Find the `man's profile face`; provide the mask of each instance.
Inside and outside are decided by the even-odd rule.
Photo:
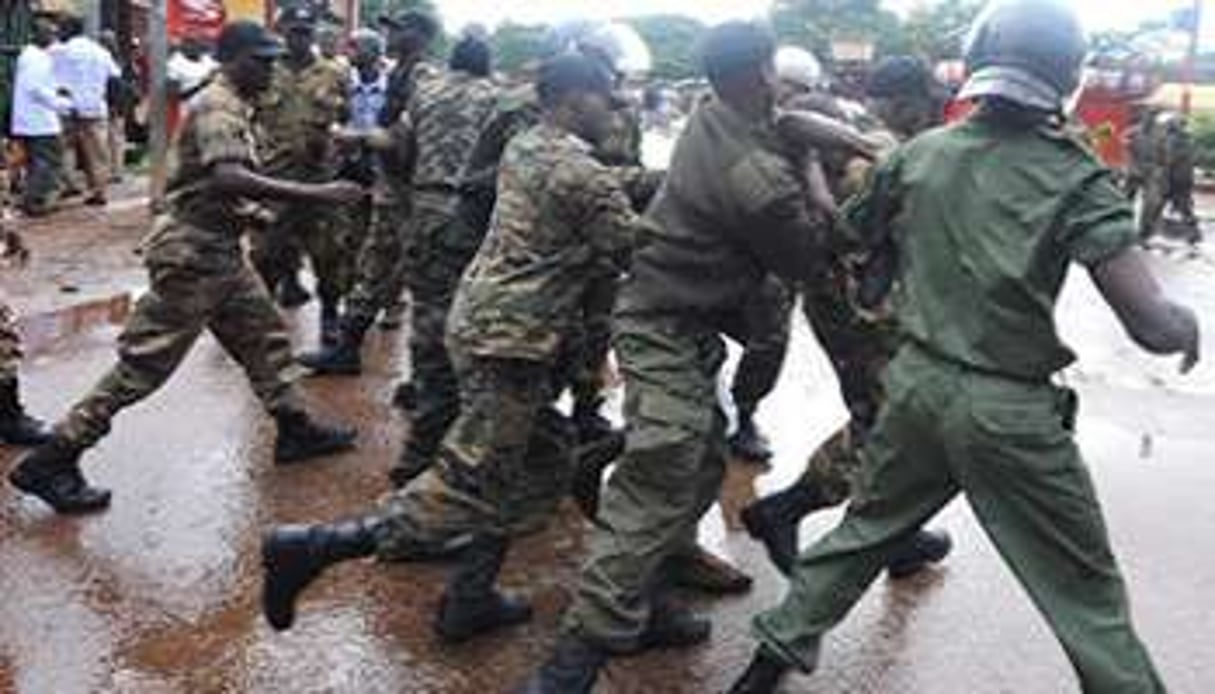
[[[234,60],[232,74],[237,87],[242,93],[248,96],[255,96],[265,92],[270,86],[272,80],[275,58],[271,57],[254,55],[249,51]]]

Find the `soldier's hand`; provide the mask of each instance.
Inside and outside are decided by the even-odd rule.
[[[365,188],[356,183],[349,181],[335,181],[319,185],[319,196],[323,201],[341,205],[354,204],[361,202],[368,194]]]

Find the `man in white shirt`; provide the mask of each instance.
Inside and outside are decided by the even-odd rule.
[[[71,105],[64,119],[64,134],[66,143],[76,154],[78,164],[85,172],[89,194],[84,204],[101,205],[106,204],[106,189],[109,180],[108,167],[108,110],[106,88],[111,78],[121,77],[121,71],[110,52],[93,39],[85,36],[83,19],[69,15],[61,21],[62,44],[53,51],[54,69],[62,88],[67,90]]]
[[[47,49],[55,41],[55,27],[48,19],[40,19],[35,22],[32,42],[23,49],[18,58],[14,81],[11,132],[21,143],[25,154],[24,171],[24,192],[21,206],[25,213],[32,216],[46,214],[57,191],[59,170],[62,157],[61,142],[62,127],[59,112],[67,107],[66,99],[58,94],[52,58]]]

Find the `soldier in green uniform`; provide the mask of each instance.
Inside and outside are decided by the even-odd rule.
[[[460,277],[477,248],[460,229],[452,229],[459,177],[477,136],[495,107],[496,89],[489,78],[491,67],[489,47],[483,40],[469,36],[454,45],[447,73],[420,74],[405,113],[407,134],[416,152],[412,188],[412,217],[406,243],[412,269],[407,278],[412,300],[412,329],[410,335],[410,364],[418,402],[410,413],[410,430],[400,464],[391,471],[394,483],[400,486],[429,466],[445,432],[459,411],[456,380],[444,342],[447,315]],[[348,315],[340,340],[331,348],[301,358],[301,362],[318,373],[349,373],[351,364],[359,362],[359,350],[375,313],[363,312]]]
[[[801,477],[792,486],[761,499],[744,509],[740,517],[749,533],[764,543],[775,565],[785,574],[791,573],[798,549],[798,527],[805,516],[817,510],[838,505],[849,498],[860,459],[859,450],[884,398],[880,377],[898,345],[898,325],[887,306],[860,308],[856,296],[867,266],[861,253],[838,253],[823,278],[802,284],[803,310],[818,341],[828,355],[840,385],[841,394],[851,419],[813,452]],[[929,69],[918,59],[906,56],[888,57],[875,67],[866,87],[869,110],[884,128],[882,133],[869,132],[880,142],[906,141],[940,122],[944,102]],[[946,533],[918,532],[892,554],[888,568],[892,577],[905,577],[948,554],[952,544]],[[869,166],[848,156],[827,151],[827,178],[841,199],[853,195]]]
[[[1083,264],[1132,337],[1153,354],[1184,353],[1187,370],[1198,358],[1198,325],[1192,312],[1163,298],[1137,247],[1133,214],[1111,173],[1062,128],[1062,107],[1079,82],[1086,46],[1080,26],[1068,7],[1052,0],[1015,0],[991,6],[976,22],[965,54],[970,76],[960,96],[980,100],[977,115],[962,124],[922,135],[889,157],[845,213],[856,241],[868,245],[878,238],[894,238],[898,255],[895,307],[905,340],[885,375],[887,398],[864,448],[858,487],[842,524],[799,557],[785,601],[754,619],[754,632],[761,644],[750,666],[730,691],[740,694],[774,693],[786,672],[814,670],[823,634],[844,618],[886,564],[888,553],[961,492],[980,522],[1060,640],[1086,693],[1161,692],[1165,689],[1131,622],[1125,587],[1112,552],[1094,488],[1073,439],[1075,394],[1051,384],[1052,375],[1075,359],[1059,337],[1053,311],[1071,262]]]
[[[380,23],[388,29],[388,49],[395,61],[394,70],[389,74],[384,106],[378,118],[379,130],[371,132],[349,132],[342,137],[353,146],[365,145],[377,151],[371,226],[357,258],[354,286],[347,298],[345,314],[333,340],[317,352],[303,355],[300,360],[318,375],[356,375],[361,373],[360,351],[366,335],[378,315],[399,300],[405,286],[407,245],[413,210],[413,178],[421,140],[415,137],[409,111],[422,78],[439,80],[437,69],[422,60],[439,29],[437,22],[427,14],[411,10],[400,15],[380,17]]]
[[[27,414],[21,402],[18,371],[22,356],[21,343],[12,309],[0,300],[0,443],[18,446],[30,446],[45,443],[50,437],[43,423]],[[28,258],[28,253],[12,219],[10,201],[10,184],[5,153],[7,145],[4,135],[0,135],[0,262],[24,263]]]
[[[564,419],[553,414],[555,368],[563,347],[582,315],[580,302],[594,267],[608,259],[625,263],[641,225],[616,174],[593,159],[591,151],[610,125],[611,78],[597,63],[572,54],[545,62],[536,85],[542,112],[541,123],[511,140],[501,161],[496,208],[490,230],[460,282],[448,323],[448,341],[460,386],[461,414],[443,440],[436,464],[395,495],[378,513],[345,524],[281,527],[271,532],[262,550],[265,564],[264,611],[271,625],[282,630],[292,625],[296,597],[325,567],[336,562],[375,553],[390,558],[434,540],[472,533],[471,543],[460,552],[442,601],[436,627],[441,637],[456,641],[530,618],[527,603],[501,594],[494,585],[507,551],[512,528],[519,522],[532,480],[541,475],[560,475],[569,467],[568,447],[538,456],[537,444],[562,439]]]
[[[253,103],[269,85],[273,62],[283,49],[259,24],[237,21],[225,27],[216,47],[222,70],[193,103],[175,147],[166,195],[166,208],[142,246],[151,286],[140,298],[119,340],[118,362],[54,429],[53,439],[25,456],[8,477],[15,487],[42,499],[60,513],[84,513],[108,507],[110,493],[87,484],[79,468],[79,456],[108,432],[115,414],[151,395],[172,375],[205,328],[245,371],[260,401],[277,422],[276,462],[286,463],[351,448],[356,434],[350,429],[319,426],[305,412],[300,394],[289,377],[293,368],[288,332],[264,285],[245,261],[240,239],[249,221],[244,211],[255,200],[296,200],[316,205],[357,203],[364,195],[360,186],[346,182],[308,184],[279,180],[255,173],[258,166],[252,118]]]
[[[555,652],[522,689],[529,693],[567,694],[589,691],[610,655],[701,642],[709,636],[709,625],[671,600],[667,562],[694,547],[697,522],[718,497],[724,472],[725,420],[717,398],[717,381],[725,352],[722,334],[746,338],[741,306],[771,271],[793,282],[813,273],[824,228],[812,219],[803,175],[776,130],[773,55],[776,47],[769,31],[752,23],[732,22],[712,29],[704,44],[704,67],[716,95],[701,104],[678,140],[665,181],[646,214],[651,227],[635,254],[618,298],[613,343],[625,380],[626,450],[605,490],[589,558],[584,567]]]
[[[332,128],[346,120],[348,73],[333,62],[319,57],[314,53],[316,24],[319,19],[309,5],[295,5],[281,11],[277,28],[286,37],[287,55],[277,65],[272,84],[259,106],[257,116],[266,174],[299,182],[319,182],[335,178],[339,163],[332,137]],[[336,330],[341,300],[350,288],[353,258],[351,212],[302,202],[277,205],[269,227],[252,236],[251,259],[272,292],[295,276],[300,250],[310,261],[317,283],[316,290],[321,306],[321,335],[332,337]]]

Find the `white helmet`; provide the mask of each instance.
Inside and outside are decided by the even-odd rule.
[[[652,56],[649,47],[637,31],[627,24],[618,22],[578,21],[568,23],[555,28],[549,40],[551,50],[557,52],[576,50],[595,55],[608,63],[613,72],[630,75],[648,72],[652,65]]]
[[[810,90],[815,89],[820,86],[823,79],[823,70],[818,60],[807,50],[794,46],[782,46],[775,53],[775,64],[777,77],[781,80],[790,82]]]

